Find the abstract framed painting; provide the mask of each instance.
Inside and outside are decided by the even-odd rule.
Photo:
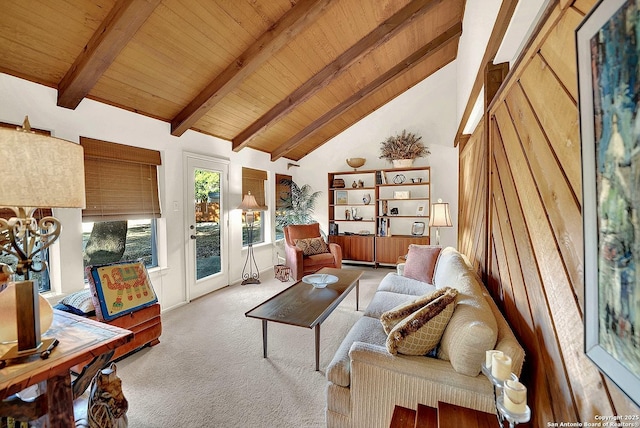
[[[640,17],[636,0],[600,0],[576,30],[583,182],[584,276],[585,290],[585,352],[598,368],[629,396],[636,404],[640,404],[640,117],[639,112],[640,70],[638,66],[640,33]]]

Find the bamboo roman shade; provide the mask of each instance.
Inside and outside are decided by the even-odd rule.
[[[253,196],[255,197],[256,201],[260,207],[260,211],[264,211],[268,209],[266,205],[265,188],[265,183],[267,179],[267,172],[265,171],[242,167],[242,193],[243,197],[250,191]]]
[[[84,148],[85,170],[86,207],[83,211],[83,221],[108,221],[113,220],[158,218],[161,214],[158,193],[157,166],[161,165],[160,152],[152,150],[81,137],[81,144]]]

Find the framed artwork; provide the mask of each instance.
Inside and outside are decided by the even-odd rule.
[[[638,144],[640,140],[640,121],[638,95],[638,58],[640,50],[629,35],[639,33],[638,7],[635,0],[600,0],[576,30],[583,179],[584,280],[585,286],[585,352],[598,368],[624,391],[636,404],[640,404],[640,152]]]
[[[423,204],[419,204],[416,210],[416,216],[424,216],[425,214],[425,205]]]
[[[425,228],[425,223],[423,222],[414,222],[412,226],[412,230],[411,231],[412,235],[416,236],[420,236],[424,234]]]
[[[335,201],[336,205],[346,205],[348,202],[348,192],[346,191],[336,191],[335,194]]]

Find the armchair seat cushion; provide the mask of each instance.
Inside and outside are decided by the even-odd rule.
[[[333,254],[326,252],[328,253],[322,253],[309,256],[305,257],[304,263],[305,267],[310,266],[318,266],[323,267],[330,263],[334,263],[334,258]]]

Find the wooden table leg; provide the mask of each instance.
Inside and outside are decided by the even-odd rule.
[[[356,311],[359,311],[359,278],[356,282]]]
[[[315,371],[319,371],[320,348],[320,324],[317,324],[315,328]]]
[[[75,426],[73,407],[73,400],[70,373],[53,376],[47,380],[47,395],[48,405],[49,427],[54,428],[67,428]]]
[[[267,358],[267,320],[262,320],[263,341],[263,358]]]

